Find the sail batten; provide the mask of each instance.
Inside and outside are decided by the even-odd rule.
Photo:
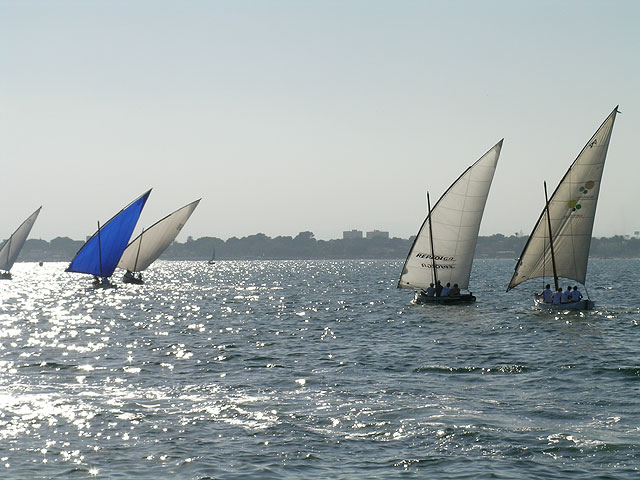
[[[118,264],[119,268],[131,271],[139,272],[143,271],[151,265],[174,240],[199,203],[200,198],[166,216],[144,231],[129,244],[122,255]]]
[[[586,144],[560,181],[549,200],[548,208],[544,209],[538,219],[518,261],[507,291],[530,279],[553,276],[549,271],[552,263],[550,245],[550,233],[553,240],[553,245],[557,276],[585,283],[591,239],[602,175],[615,118],[618,111],[616,107]]]
[[[464,171],[439,199],[428,214],[419,231],[406,259],[397,287],[421,290],[427,288],[433,277],[433,269],[437,271],[437,278],[443,283],[457,283],[460,289],[467,289],[481,220],[503,142],[502,139],[478,160]],[[430,233],[429,222],[433,233]]]
[[[0,270],[9,272],[17,259],[23,246],[26,241],[31,230],[39,214],[42,207],[39,207],[36,211],[29,216],[3,244],[0,248]]]
[[[125,249],[151,191],[149,190],[122,210],[101,227],[97,231],[80,249],[65,271],[72,272],[85,273],[103,277],[110,277],[114,271],[122,254]]]

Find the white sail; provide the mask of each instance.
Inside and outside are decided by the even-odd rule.
[[[0,270],[9,271],[15,262],[31,230],[42,207],[39,207],[35,212],[28,217],[2,246],[0,249]]]
[[[587,143],[562,179],[549,200],[549,218],[546,207],[539,218],[520,257],[507,291],[530,278],[553,277],[550,237],[552,239],[557,276],[572,279],[584,285],[586,277],[588,257],[601,179],[615,117],[618,112],[617,106]],[[549,232],[549,219],[551,226],[551,236]]]
[[[126,248],[117,266],[122,269],[138,272],[142,271],[149,267],[175,239],[182,228],[197,206],[200,200],[197,200],[183,207],[160,220],[133,240]]]
[[[481,220],[503,142],[501,140],[461,175],[442,196],[430,212],[433,237],[433,246],[429,225],[429,216],[424,221],[409,252],[398,284],[398,288],[426,289],[430,282],[434,282],[434,266],[437,278],[443,285],[449,282],[453,285],[457,283],[460,289],[468,289],[469,279]]]

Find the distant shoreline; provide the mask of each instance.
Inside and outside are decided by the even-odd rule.
[[[214,253],[217,260],[353,260],[381,259],[392,260],[404,260],[415,238],[404,239],[398,238],[369,238],[322,240],[316,240],[312,232],[301,232],[296,237],[282,236],[272,238],[260,233],[240,238],[234,237],[224,240],[214,237],[188,238],[186,242],[173,242],[160,258],[167,260],[210,260]],[[58,237],[49,242],[38,239],[28,239],[20,254],[19,261],[70,261],[85,242],[64,237]],[[523,236],[495,234],[490,236],[479,236],[475,253],[475,259],[516,259],[520,254],[528,237]],[[590,254],[591,258],[640,258],[640,238],[628,238],[621,236],[592,238]]]

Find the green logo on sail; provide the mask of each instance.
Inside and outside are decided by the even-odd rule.
[[[595,186],[595,181],[588,181],[581,185],[578,189],[581,194],[584,195],[588,194],[591,189]],[[581,204],[576,200],[572,200],[567,203],[569,209],[570,208],[573,212],[582,208]]]

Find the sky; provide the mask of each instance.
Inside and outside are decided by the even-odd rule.
[[[482,223],[480,235],[530,233],[544,205],[543,180],[553,189],[580,151],[615,106],[620,105],[606,163],[593,235],[629,234],[640,229],[638,210],[640,163],[633,143],[640,132],[640,1],[510,1],[384,1],[372,0],[330,1],[0,0],[0,202],[0,238],[6,238],[40,205],[44,206],[30,236],[47,240],[61,236],[82,239],[149,188],[153,189],[135,233],[195,199],[203,199],[177,240],[210,236],[226,239],[262,233],[272,237],[311,230],[318,239],[341,238],[343,230],[388,230],[391,236],[406,238],[416,233],[427,213],[425,191],[436,200],[467,167],[504,137],[504,144]]]

